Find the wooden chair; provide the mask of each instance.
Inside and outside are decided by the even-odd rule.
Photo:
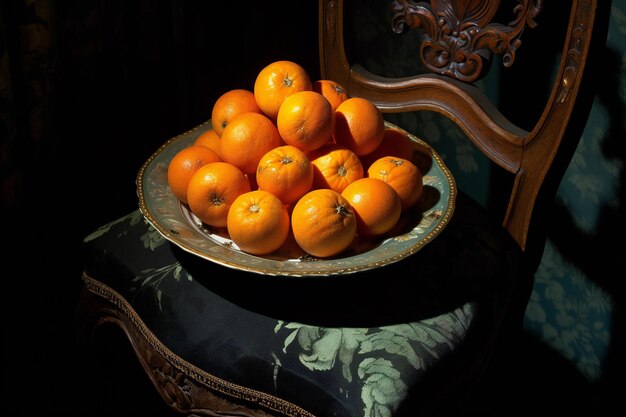
[[[77,312],[77,330],[86,353],[91,351],[94,339],[108,323],[122,328],[148,377],[171,409],[190,415],[289,416],[405,416],[462,414],[478,392],[474,390],[494,356],[503,359],[522,326],[522,317],[543,245],[542,226],[550,212],[546,210],[580,137],[590,105],[589,82],[593,44],[602,44],[609,2],[593,0],[573,0],[567,3],[533,1],[501,2],[496,0],[416,2],[399,0],[389,3],[394,15],[388,26],[399,33],[420,29],[420,48],[411,59],[421,60],[430,72],[399,78],[377,76],[358,63],[349,48],[347,20],[356,5],[340,0],[319,0],[320,63],[322,78],[332,79],[346,87],[350,95],[371,99],[384,113],[432,111],[451,119],[488,159],[511,176],[503,217],[493,219],[495,212],[472,200],[463,189],[455,190],[455,209],[443,231],[417,252],[395,263],[343,277],[320,276],[305,278],[262,276],[212,263],[169,243],[138,211],[103,226],[85,239],[84,287]],[[552,84],[542,111],[529,129],[512,123],[476,84],[486,74],[499,54],[504,67],[515,67],[522,56],[552,73]],[[541,47],[541,42],[527,45],[523,37],[537,25],[558,25],[563,43],[556,68],[552,62],[537,62],[528,47]],[[515,17],[510,23],[497,20],[505,9]],[[208,128],[206,124],[183,134],[191,137]],[[524,83],[522,70],[508,82]],[[543,15],[560,17],[554,21],[542,20]]]

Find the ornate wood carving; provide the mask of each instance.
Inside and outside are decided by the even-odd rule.
[[[473,82],[483,75],[494,53],[503,55],[503,65],[507,67],[512,65],[515,59],[516,50],[521,46],[521,34],[526,26],[532,28],[536,26],[535,18],[543,7],[543,0],[517,0],[518,4],[513,8],[514,20],[507,25],[491,21],[499,8],[500,0],[432,0],[428,2],[415,2],[411,0],[394,0],[393,5],[394,16],[391,24],[395,32],[401,33],[410,28],[423,28],[420,55],[425,65],[435,73],[450,76],[465,82]]]
[[[330,44],[334,46],[336,42],[336,36],[337,14],[337,4],[333,1],[329,1],[326,7],[327,17],[326,21],[327,27],[327,32],[330,36]]]
[[[310,413],[295,405],[276,397],[222,380],[200,369],[176,355],[158,340],[123,297],[107,286],[83,273],[84,287],[77,315],[82,323],[79,326],[81,339],[87,339],[97,326],[108,323],[117,325],[125,332],[141,364],[161,396],[170,407],[178,412],[192,416],[214,416],[235,415],[245,417],[267,417],[276,416],[299,417],[313,417]]]
[[[567,56],[566,64],[561,81],[560,88],[557,100],[558,103],[563,103],[566,99],[570,91],[573,87],[576,81],[579,69],[584,41],[587,36],[587,29],[585,24],[589,21],[590,4],[588,0],[581,2],[578,6],[578,10],[576,14],[574,26],[573,25]]]

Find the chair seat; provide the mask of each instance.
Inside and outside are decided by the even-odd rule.
[[[187,253],[163,238],[137,210],[96,230],[85,239],[84,291],[78,318],[86,325],[113,315],[126,330],[149,376],[171,407],[184,411],[215,407],[235,408],[239,405],[277,415],[389,416],[415,415],[417,409],[427,413],[441,414],[454,404],[436,402],[466,383],[479,370],[482,359],[491,354],[493,343],[491,332],[500,327],[503,317],[499,313],[510,301],[512,290],[522,280],[521,251],[501,226],[490,224],[482,208],[460,192],[453,218],[440,235],[415,254],[401,261],[378,269],[344,276],[316,277],[285,277],[260,275],[227,268]],[[471,354],[477,356],[470,366],[460,364]]]

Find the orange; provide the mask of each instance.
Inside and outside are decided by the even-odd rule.
[[[261,157],[266,153],[278,146],[284,145],[276,126],[269,118],[262,114],[251,112],[238,114],[232,119],[223,131],[221,137],[221,152],[223,160],[236,166],[242,170],[245,174],[253,174],[256,170]]]
[[[387,156],[394,156],[412,161],[414,152],[413,143],[407,133],[395,128],[386,128],[381,144],[372,152],[360,157],[366,171],[373,162],[382,157]]]
[[[195,145],[199,145],[208,147],[214,151],[219,155],[221,155],[221,141],[214,129],[209,129],[198,136],[194,142]]]
[[[330,103],[334,112],[341,103],[349,98],[349,96],[346,89],[338,83],[332,80],[324,79],[316,80],[312,85],[313,91],[317,92],[323,95]]]
[[[359,156],[362,156],[374,151],[381,144],[385,132],[384,121],[381,113],[374,103],[366,99],[358,97],[352,97],[342,102],[338,107],[335,113],[335,127],[334,138],[337,143],[349,148]]]
[[[261,190],[256,190],[239,195],[232,204],[229,210],[227,218],[227,229],[231,239],[242,251],[257,255],[264,255],[275,251],[285,243],[290,232],[290,219],[287,210],[279,198],[269,192]]]
[[[197,145],[192,145],[179,151],[171,160],[168,166],[167,176],[168,184],[175,197],[183,203],[187,203],[187,188],[190,180],[197,170],[208,163],[222,161],[217,153],[208,147]]]
[[[368,177],[383,180],[394,188],[400,197],[403,211],[415,204],[419,199],[423,190],[423,184],[422,175],[417,166],[407,159],[386,156],[375,161],[368,169]]]
[[[365,177],[354,182],[348,185],[341,194],[350,204],[356,215],[357,221],[357,231],[360,236],[376,236],[384,234],[393,228],[399,220],[401,213],[401,201],[397,193],[390,185],[379,179]]]
[[[318,257],[328,257],[336,255],[348,248],[356,236],[356,219],[355,214],[349,203],[341,194],[329,189],[316,189],[306,194],[297,202],[292,211],[291,223],[294,238],[300,247],[309,254]]]
[[[250,185],[248,179],[242,171],[234,165],[224,162],[213,162],[198,169],[189,182],[187,193],[188,203],[191,210],[203,223],[216,227],[226,227],[228,212],[232,204],[239,195],[250,191]]]
[[[283,102],[279,110],[276,123],[280,134],[285,143],[306,151],[311,151],[319,148],[331,140],[334,130],[334,113],[328,100],[318,93],[313,91],[301,91],[288,96]]]
[[[298,199],[311,190],[313,183],[313,167],[310,160],[302,150],[290,145],[286,145],[277,147],[265,154],[260,161],[256,173],[256,179],[259,189],[268,191],[275,195],[285,204],[290,204],[295,203]]]
[[[318,150],[310,155],[314,169],[314,177],[313,188],[329,188],[340,193],[344,190],[347,185],[358,179],[363,178],[364,174],[364,169],[360,159],[355,153],[348,149],[335,144],[328,144]]]
[[[262,113],[257,103],[253,92],[245,89],[233,89],[222,94],[215,102],[212,108],[211,118],[214,129],[218,136],[221,136],[222,132],[232,118],[239,114],[247,112],[251,112]]]
[[[281,60],[270,63],[260,71],[257,75],[254,86],[254,95],[258,105],[263,112],[272,120],[276,120],[281,105],[285,98],[297,92],[311,90],[312,84],[307,71],[300,65],[292,61],[285,60]]]

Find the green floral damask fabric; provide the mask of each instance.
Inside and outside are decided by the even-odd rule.
[[[592,381],[598,380],[609,363],[619,360],[606,355],[619,355],[614,347],[618,332],[623,332],[623,322],[617,325],[612,313],[624,308],[615,306],[620,293],[617,277],[624,269],[622,236],[616,231],[624,231],[624,209],[623,192],[625,180],[623,143],[626,136],[625,120],[626,78],[626,3],[613,1],[601,80],[597,80],[597,93],[584,133],[558,191],[554,219],[540,266],[535,276],[535,284],[525,318],[526,329],[575,365],[583,376]],[[392,13],[385,5],[373,5],[368,2],[359,2],[354,15],[351,35],[365,55],[354,58],[375,74],[393,77],[412,75],[423,71],[416,59],[418,48],[415,34],[394,34],[389,23]],[[386,114],[385,118],[424,139],[437,149],[454,175],[459,187],[484,205],[490,195],[485,180],[489,175],[489,164],[453,123],[437,114],[423,113]],[[500,69],[495,62],[490,70],[495,72],[477,83],[491,99],[498,103],[497,73]],[[541,13],[537,19],[538,25],[543,25]],[[618,242],[619,250],[608,242]]]
[[[285,334],[283,351],[275,355],[279,358],[283,355],[296,355],[302,365],[311,371],[320,372],[330,372],[334,370],[341,370],[341,378],[338,388],[341,394],[347,398],[354,396],[362,400],[364,407],[362,416],[391,416],[406,397],[409,387],[422,377],[436,361],[449,353],[464,339],[473,315],[472,306],[468,304],[448,314],[417,322],[385,326],[373,329],[363,328],[324,328],[295,323],[278,322],[275,330],[277,334]],[[409,373],[397,366],[398,359],[408,365]]]

